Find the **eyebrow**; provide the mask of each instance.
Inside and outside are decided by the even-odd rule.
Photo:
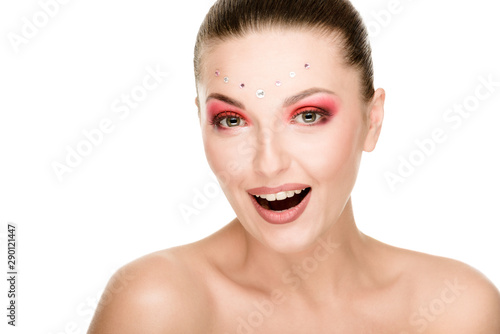
[[[283,104],[284,108],[288,107],[300,101],[305,98],[318,93],[325,93],[335,95],[335,93],[329,90],[321,88],[310,88],[299,93],[293,96],[286,98]],[[240,102],[225,95],[218,93],[213,93],[208,96],[206,100],[206,104],[210,99],[216,99],[241,109],[245,109],[244,104]]]
[[[244,105],[240,102],[222,94],[217,93],[213,93],[208,96],[206,100],[206,103],[208,103],[208,101],[212,99],[216,99],[226,103],[234,106],[241,109],[245,109]]]
[[[335,93],[329,90],[321,88],[311,88],[291,97],[287,98],[283,104],[283,107],[288,107],[296,103],[305,98],[318,93],[325,93],[333,95],[335,95]]]

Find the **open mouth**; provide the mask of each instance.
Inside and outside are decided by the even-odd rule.
[[[311,190],[311,187],[300,190],[290,191],[286,191],[275,194],[255,195],[253,196],[258,204],[264,209],[279,212],[288,210],[300,204]]]

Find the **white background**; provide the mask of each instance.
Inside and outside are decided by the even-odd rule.
[[[7,288],[5,278],[0,285],[1,328],[8,328],[8,333],[84,333],[106,282],[116,269],[136,258],[154,251],[195,241],[214,232],[235,217],[221,192],[213,196],[214,182],[204,156],[194,101],[195,95],[192,55],[197,30],[212,1],[94,0],[72,1],[60,6],[58,13],[16,52],[8,38],[8,33],[22,34],[23,16],[30,20],[42,9],[35,0],[3,1],[0,5],[1,39],[0,46],[0,231],[2,271],[6,276],[6,226],[9,221],[18,224],[18,327],[13,329],[6,325]],[[390,8],[391,0],[353,1],[370,25],[377,86],[387,90],[386,118],[377,150],[365,155],[353,198],[355,216],[360,229],[365,233],[389,244],[461,260],[478,269],[500,287],[499,198],[500,86],[456,130],[442,119],[446,111],[473,95],[481,76],[500,82],[499,3],[491,0],[461,1],[401,0],[398,12],[380,24],[375,14]],[[59,181],[51,166],[54,161],[65,163],[67,145],[74,148],[85,138],[81,131],[95,129],[104,118],[111,118],[116,126],[82,163]],[[397,171],[400,156],[407,158],[417,149],[415,141],[429,138],[435,128],[443,128],[448,139],[392,192],[383,174]],[[111,110],[112,103],[141,83],[148,66],[170,72],[168,77],[123,121]],[[196,191],[212,190],[208,207],[185,220],[180,213],[180,205],[192,206]]]

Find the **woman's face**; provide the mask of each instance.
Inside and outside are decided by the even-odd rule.
[[[305,250],[335,225],[348,201],[355,182],[363,150],[369,151],[373,149],[377,140],[382,116],[383,93],[378,90],[376,96],[382,95],[378,102],[363,103],[360,92],[359,73],[354,69],[342,64],[340,51],[329,40],[314,33],[288,30],[279,32],[252,33],[243,37],[222,42],[204,54],[202,80],[198,83],[200,120],[206,156],[240,222],[251,235],[265,245],[280,252],[289,253]]]

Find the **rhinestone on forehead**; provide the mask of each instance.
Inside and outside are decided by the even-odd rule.
[[[265,91],[262,89],[258,89],[256,92],[256,96],[261,99],[265,97]],[[293,79],[298,75],[295,71],[291,71],[290,73],[289,71],[289,77]],[[280,88],[283,84],[282,80],[277,80],[276,82],[275,80],[275,85]],[[304,66],[305,69],[308,70],[312,67],[310,63],[305,63]],[[226,75],[223,79],[224,83],[229,83],[230,79]],[[215,72],[215,77],[219,77],[221,74],[220,70],[217,69]],[[245,83],[240,83],[239,85],[240,89],[242,89],[246,87]]]

